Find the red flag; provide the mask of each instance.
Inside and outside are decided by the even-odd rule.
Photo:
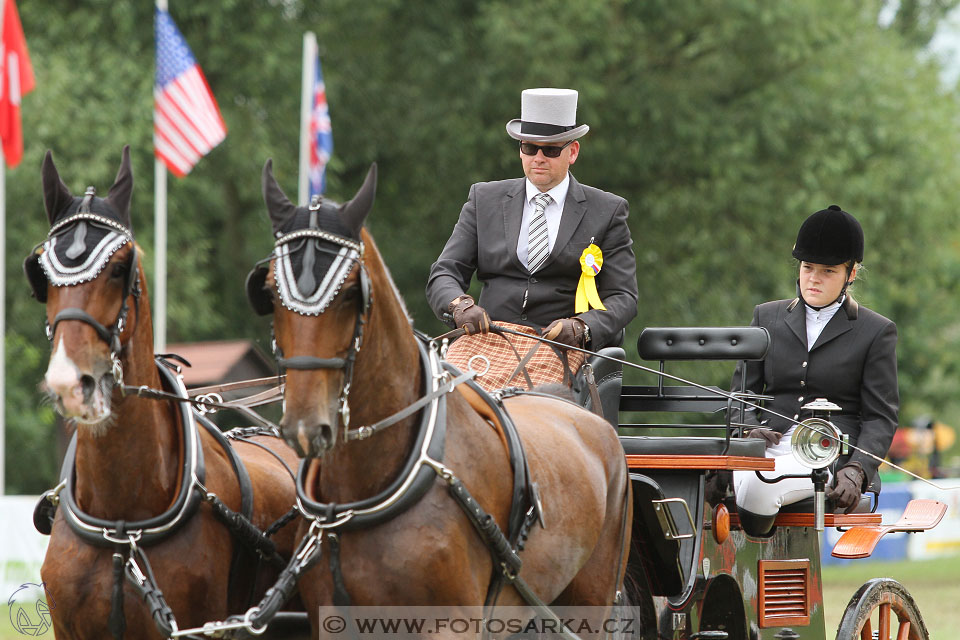
[[[14,0],[1,0],[3,4],[2,31],[2,41],[0,41],[0,138],[8,167],[15,167],[20,163],[23,152],[23,143],[20,110],[21,97],[34,89],[35,81],[22,27]]]

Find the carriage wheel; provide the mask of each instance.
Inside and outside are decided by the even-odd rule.
[[[916,604],[906,589],[897,581],[887,578],[878,578],[865,582],[849,601],[838,628],[836,640],[928,640],[929,636]]]

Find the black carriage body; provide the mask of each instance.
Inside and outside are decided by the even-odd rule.
[[[631,552],[627,572],[626,587],[645,640],[711,638],[780,640],[784,638],[826,639],[822,593],[819,534],[815,529],[811,501],[799,506],[800,513],[781,513],[769,537],[751,537],[740,528],[733,498],[707,500],[707,478],[721,471],[772,469],[772,460],[764,457],[764,440],[740,437],[727,399],[705,388],[662,384],[654,386],[627,386],[622,389],[619,408],[622,413],[675,412],[717,413],[728,416],[725,424],[701,425],[657,423],[651,427],[697,429],[696,433],[722,432],[723,436],[707,437],[621,435],[632,482],[634,509]],[[763,358],[768,340],[764,329],[755,327],[647,330],[637,346],[643,359],[659,360],[662,372],[665,360],[735,360]],[[875,514],[827,515],[827,526],[880,521]],[[636,433],[640,423],[619,424],[622,433]],[[723,536],[724,520],[729,522],[728,535]]]

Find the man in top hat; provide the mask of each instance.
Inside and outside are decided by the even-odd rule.
[[[428,301],[439,318],[471,333],[488,331],[490,320],[511,322],[541,329],[546,337],[574,346],[595,349],[622,341],[621,331],[637,313],[638,293],[635,260],[627,219],[629,206],[623,197],[579,183],[569,171],[579,156],[580,138],[590,130],[586,124],[576,126],[577,91],[569,89],[539,88],[521,92],[521,118],[506,123],[507,134],[519,141],[520,160],[526,177],[473,184],[452,233],[437,261],[432,265],[426,288]],[[466,293],[475,272],[482,285],[479,303]]]

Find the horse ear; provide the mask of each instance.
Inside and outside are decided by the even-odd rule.
[[[272,158],[266,161],[262,174],[262,188],[264,201],[275,233],[279,231],[283,223],[290,219],[296,213],[296,207],[289,199],[280,187],[274,177],[272,167]]]
[[[42,181],[45,207],[49,221],[52,227],[58,214],[73,202],[73,195],[61,179],[54,163],[51,150],[47,150],[42,165]]]
[[[376,192],[377,174],[377,166],[374,162],[370,168],[363,184],[355,195],[353,199],[341,206],[340,211],[343,220],[357,237],[360,231],[366,217],[372,208]]]
[[[129,145],[125,145],[122,152],[122,161],[113,185],[110,188],[106,200],[121,216],[121,221],[127,228],[131,228],[130,205],[132,195],[133,181],[129,149]]]

